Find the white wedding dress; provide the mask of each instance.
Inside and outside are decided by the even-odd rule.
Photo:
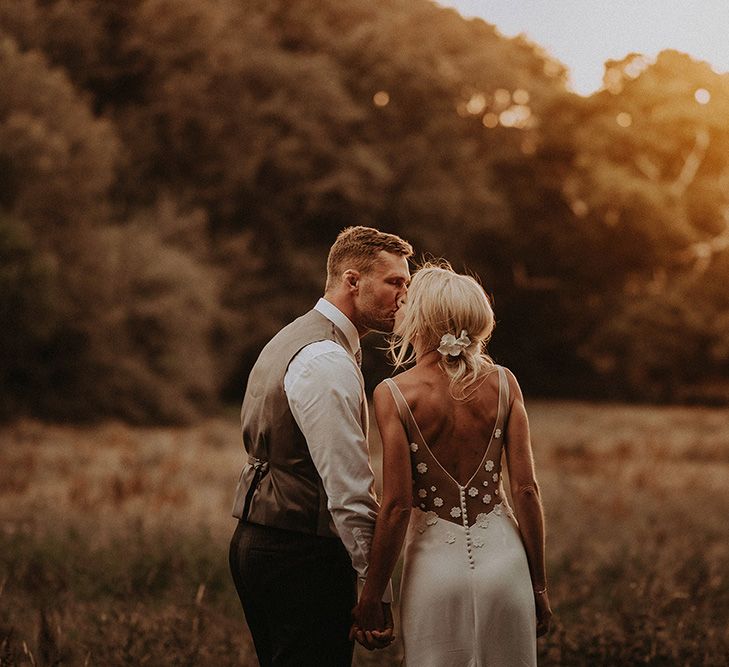
[[[499,402],[497,418],[492,435],[478,468],[464,486],[460,485],[440,464],[428,447],[407,403],[393,380],[386,381],[394,397],[410,442],[413,477],[413,509],[406,539],[400,597],[400,611],[405,664],[414,667],[507,667],[536,666],[536,617],[534,599],[526,555],[514,517],[504,495],[501,477],[502,445],[508,411],[508,384],[503,368],[499,367]]]

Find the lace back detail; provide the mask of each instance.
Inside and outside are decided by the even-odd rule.
[[[499,393],[496,423],[489,442],[479,465],[465,485],[461,485],[450,475],[433,454],[424,438],[407,402],[394,381],[390,379],[384,380],[392,394],[409,441],[413,483],[412,505],[426,513],[425,528],[429,521],[441,519],[462,525],[468,530],[474,526],[486,527],[488,523],[488,514],[493,510],[510,513],[503,494],[501,463],[502,446],[508,414],[509,398],[508,382],[503,367],[497,366],[499,377]]]

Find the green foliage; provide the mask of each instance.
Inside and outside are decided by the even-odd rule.
[[[10,583],[3,592],[6,603],[0,611],[1,665],[30,664],[28,652],[41,660],[40,664],[83,664],[92,660],[105,665],[134,664],[200,665],[251,664],[253,652],[250,640],[241,633],[242,616],[219,540],[214,542],[203,528],[188,534],[175,530],[159,530],[151,534],[131,527],[105,548],[89,548],[86,529],[57,530],[38,541],[23,535],[2,538],[3,555],[0,565],[4,583]],[[37,624],[37,634],[29,629]]]
[[[9,417],[13,415],[24,392],[38,389],[40,369],[36,355],[45,347],[52,336],[59,316],[54,306],[57,268],[50,254],[33,250],[32,234],[28,226],[0,212],[0,323],[0,386],[4,387],[0,395],[0,417]]]
[[[722,258],[729,228],[727,187],[729,135],[718,120],[729,105],[729,83],[706,66],[676,52],[663,52],[652,65],[636,54],[606,65],[606,90],[586,99],[559,97],[548,112],[551,122],[542,128],[539,148],[533,157],[505,163],[502,182],[514,207],[513,223],[521,232],[513,237],[512,254],[521,261],[513,291],[506,290],[506,310],[509,341],[514,341],[528,376],[536,370],[535,385],[554,390],[553,378],[577,379],[600,395],[629,396],[644,400],[697,400],[702,394],[699,384],[713,385],[703,399],[726,400],[726,366],[711,350],[718,350],[713,324],[723,306],[711,295],[713,280],[726,281],[726,265]],[[536,329],[548,345],[531,342]]]
[[[113,180],[119,148],[113,126],[106,120],[95,117],[83,95],[74,88],[64,71],[49,66],[44,55],[36,51],[21,52],[13,39],[0,31],[0,89],[4,90],[0,102],[0,164],[3,168],[0,183],[0,202],[8,211],[32,224],[45,235],[52,236],[66,231],[69,225],[77,227],[86,222],[98,220],[105,212],[105,195]]]
[[[160,227],[148,225],[143,217],[123,226],[105,229],[100,234],[101,262],[87,268],[103,281],[99,292],[100,308],[83,325],[82,331],[87,347],[84,354],[83,371],[76,376],[78,386],[101,414],[111,414],[135,421],[183,421],[195,417],[201,409],[209,409],[218,389],[217,370],[212,348],[212,334],[216,323],[218,304],[216,271],[164,238],[165,214],[174,216],[174,224],[184,224],[184,219],[176,211],[157,211],[153,219]],[[102,385],[105,390],[99,394],[95,388]]]
[[[281,325],[307,309],[322,290],[326,250],[340,228],[365,223],[404,235],[420,252],[446,256],[456,266],[479,274],[495,298],[498,322],[492,352],[516,370],[528,391],[640,397],[658,400],[721,400],[727,380],[721,298],[709,285],[727,280],[726,251],[729,226],[729,135],[722,120],[729,112],[729,83],[703,63],[667,50],[652,64],[636,53],[606,64],[605,90],[585,99],[565,92],[565,69],[525,38],[507,39],[482,20],[468,20],[427,0],[319,0],[198,3],[191,0],[24,0],[0,5],[0,201],[4,252],[16,253],[2,279],[10,281],[4,308],[23,303],[4,333],[7,350],[0,401],[4,412],[17,409],[55,417],[116,415],[135,420],[185,420],[223,399],[237,400],[259,348]],[[385,373],[382,364],[368,362],[373,377]],[[675,364],[677,353],[692,363]]]

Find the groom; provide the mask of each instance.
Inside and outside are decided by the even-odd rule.
[[[309,665],[343,667],[351,665],[353,644],[348,635],[357,595],[356,576],[364,581],[378,508],[367,443],[368,416],[363,377],[360,370],[360,338],[371,331],[391,332],[395,314],[409,282],[408,258],[412,255],[411,245],[397,236],[361,226],[342,230],[329,252],[325,293],[313,309],[282,329],[264,348],[250,373],[241,413],[243,442],[248,458],[238,484],[233,514],[239,521],[230,545],[230,567],[261,665]],[[391,627],[388,594],[383,601],[382,628]]]

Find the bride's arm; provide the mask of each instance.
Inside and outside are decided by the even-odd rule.
[[[505,448],[509,479],[516,516],[527,556],[537,609],[538,625],[538,634],[543,634],[547,629],[551,612],[546,590],[547,586],[545,559],[545,535],[543,509],[535,473],[528,419],[521,390],[517,381],[511,372],[507,370],[510,392],[513,398],[506,431]]]
[[[374,405],[376,418],[382,441],[383,495],[374,533],[366,579],[355,613],[355,621],[363,630],[378,629],[382,612],[381,599],[397,562],[404,540],[410,516],[412,500],[412,484],[408,440],[398,414],[396,405],[388,387],[383,382],[374,390]]]

